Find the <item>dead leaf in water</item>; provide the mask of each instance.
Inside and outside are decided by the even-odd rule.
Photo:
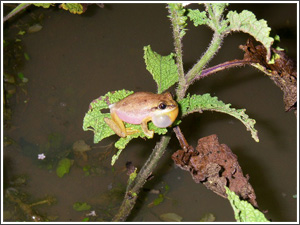
[[[164,213],[166,214],[161,214],[159,217],[162,221],[167,222],[181,222],[183,218],[177,214],[175,213]]]
[[[83,152],[91,150],[91,147],[90,146],[86,144],[84,140],[80,140],[76,141],[73,145],[73,150],[77,152]]]
[[[38,24],[35,24],[29,27],[27,31],[29,33],[34,33],[39,31],[44,27],[42,25],[37,23]]]
[[[216,218],[212,213],[206,213],[202,215],[199,221],[200,222],[214,222]]]

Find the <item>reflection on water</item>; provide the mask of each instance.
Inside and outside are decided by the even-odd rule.
[[[109,220],[117,211],[122,199],[127,180],[125,165],[130,160],[139,169],[148,157],[157,140],[136,140],[129,144],[113,168],[109,164],[115,150],[110,146],[118,137],[112,137],[93,145],[93,133],[82,131],[82,121],[91,101],[109,91],[123,89],[155,92],[156,87],[145,67],[143,56],[143,46],[150,44],[153,50],[165,56],[173,50],[173,40],[165,6],[161,4],[111,4],[102,9],[96,6],[90,6],[84,15],[74,15],[62,10],[54,9],[30,8],[29,13],[25,13],[6,27],[7,37],[13,38],[14,23],[21,21],[31,21],[33,17],[44,15],[41,23],[43,27],[40,31],[26,34],[20,38],[30,59],[25,64],[21,71],[28,80],[25,87],[27,94],[19,87],[15,96],[10,102],[12,110],[11,128],[5,130],[5,136],[12,138],[16,142],[4,148],[5,187],[17,190],[23,201],[29,203],[35,203],[50,196],[56,199],[56,204],[33,206],[41,215],[57,221],[81,221],[89,215],[90,220]],[[249,115],[257,121],[256,128],[259,132],[260,142],[255,144],[250,134],[240,122],[226,115],[208,112],[192,115],[183,120],[181,127],[190,144],[195,146],[198,138],[217,133],[220,142],[228,145],[237,156],[244,173],[250,175],[250,181],[256,193],[258,204],[262,210],[268,210],[267,217],[275,221],[296,221],[296,199],[291,198],[296,192],[296,123],[294,113],[285,113],[282,98],[282,93],[265,75],[249,67],[220,72],[196,83],[188,90],[192,93],[204,94],[208,92],[236,108],[246,108]],[[175,167],[169,156],[180,147],[174,135],[169,148],[154,173],[154,178],[148,182],[129,220],[136,221],[160,221],[159,216],[165,213],[175,213],[183,217],[183,221],[199,221],[202,215],[210,212],[216,217],[216,221],[234,221],[233,212],[227,200],[216,195],[200,184],[195,184],[189,174]],[[292,4],[250,5],[233,5],[228,9],[241,11],[244,7],[254,11],[259,19],[264,18],[268,21],[268,25],[281,32],[282,46],[288,48],[290,56],[296,56],[295,37],[288,36],[283,30],[296,25],[296,9]],[[183,40],[185,69],[193,65],[209,44],[212,32],[205,27],[196,29],[189,25],[187,34]],[[248,36],[241,34],[227,36],[220,51],[213,60],[210,65],[241,57],[244,53],[237,47],[245,42]],[[56,168],[58,161],[66,157],[74,160],[69,172],[61,178],[56,175]],[[4,211],[6,220],[12,221],[24,219],[22,212],[11,213],[15,205],[6,201]],[[75,154],[72,148],[74,143],[80,139],[92,148],[84,154]],[[159,190],[163,192],[167,183],[169,189],[162,203],[153,207],[147,207],[157,197],[157,193],[149,190]],[[75,211],[72,205],[77,202],[88,203],[91,207],[84,211]],[[38,154],[44,154],[47,158],[39,159]]]

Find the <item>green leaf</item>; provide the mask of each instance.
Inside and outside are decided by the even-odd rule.
[[[157,84],[158,89],[158,93],[161,93],[166,90],[177,82],[178,82],[178,78],[177,65],[176,66],[175,61],[173,58],[175,54],[171,53],[170,55],[166,56],[162,56],[155,52],[151,49],[150,45],[144,47],[144,57],[146,65],[146,69],[152,74],[153,78]]]
[[[227,187],[225,186],[227,196],[234,211],[236,222],[270,222],[265,217],[263,213],[253,207],[251,204],[244,200],[240,200],[239,196],[237,195]]]
[[[20,31],[19,30],[18,35],[23,35],[27,32],[24,31]]]
[[[136,178],[137,174],[137,169],[136,167],[134,172],[130,174],[129,179],[131,182]]]
[[[67,10],[74,14],[82,14],[83,12],[83,6],[81,4],[77,3],[64,3],[60,5],[61,8],[65,10]]]
[[[221,101],[219,101],[217,97],[212,97],[207,93],[208,94],[198,95],[193,95],[191,96],[189,95],[185,98],[178,102],[181,108],[182,116],[195,112],[202,112],[202,110],[207,110],[220,112],[228,114],[236,118],[242,122],[246,127],[248,131],[250,131],[253,139],[257,142],[259,142],[257,131],[254,127],[254,124],[257,122],[253,119],[249,118],[249,116],[245,113],[246,109],[240,109],[230,108],[231,104],[226,104]]]
[[[26,53],[24,53],[24,57],[28,62],[30,59],[30,58],[28,54]]]
[[[83,222],[88,222],[90,220],[89,217],[85,217],[87,218],[83,218],[82,221]]]
[[[267,50],[267,61],[271,60],[270,59],[271,53],[271,46],[274,41],[273,37],[269,37],[271,29],[267,26],[267,22],[266,21],[262,19],[258,21],[253,13],[249,11],[245,10],[244,10],[240,13],[235,12],[237,11],[230,11],[227,15],[228,20],[230,24],[228,28],[232,31],[241,31],[247,33],[251,35],[258,41],[262,43]]]
[[[193,10],[192,9],[188,9],[188,13],[187,15],[194,24],[194,26],[202,25],[207,23],[208,19],[206,15],[206,12],[205,11],[201,12],[197,9]]]
[[[163,194],[159,194],[159,196],[153,201],[153,205],[156,206],[160,204],[164,201],[164,197],[165,198]]]
[[[88,210],[92,207],[90,205],[84,202],[83,203],[81,202],[77,202],[73,204],[73,209],[77,211],[83,211]]]
[[[55,4],[53,3],[34,3],[32,4],[38,7],[49,8],[51,6]]]
[[[70,167],[72,166],[73,162],[74,161],[67,158],[64,158],[60,160],[57,167],[56,172],[57,176],[61,178],[62,177],[67,173],[69,173]]]
[[[24,74],[21,72],[20,72],[17,74],[20,79],[23,80],[24,78]]]

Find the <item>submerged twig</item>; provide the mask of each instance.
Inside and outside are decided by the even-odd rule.
[[[3,18],[3,23],[9,19],[14,16],[21,11],[31,5],[31,3],[22,3],[20,4],[14,9]]]

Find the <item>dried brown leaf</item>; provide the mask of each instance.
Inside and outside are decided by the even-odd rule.
[[[275,57],[273,64],[268,64],[266,57],[267,52],[263,45],[254,46],[253,42],[249,38],[246,44],[239,47],[245,52],[244,56],[244,60],[250,62],[254,66],[265,72],[266,74],[270,75],[270,79],[284,92],[284,97],[283,95],[285,107],[285,111],[289,111],[293,109],[296,110],[297,108],[297,71],[296,64],[294,60],[290,59],[284,51],[277,50],[271,47],[272,53]]]
[[[217,194],[225,198],[227,197],[225,187],[224,189],[225,184],[228,187],[243,199],[249,201],[253,206],[258,207],[256,200],[256,196],[252,187],[248,181],[249,177],[248,175],[244,176],[241,168],[237,160],[237,156],[233,154],[230,148],[224,144],[219,144],[217,135],[211,135],[206,137],[205,137],[198,140],[198,144],[195,151],[186,152],[182,150],[176,151],[172,156],[172,158],[179,167],[190,172],[193,178],[196,183],[202,183],[209,189],[213,191]]]

